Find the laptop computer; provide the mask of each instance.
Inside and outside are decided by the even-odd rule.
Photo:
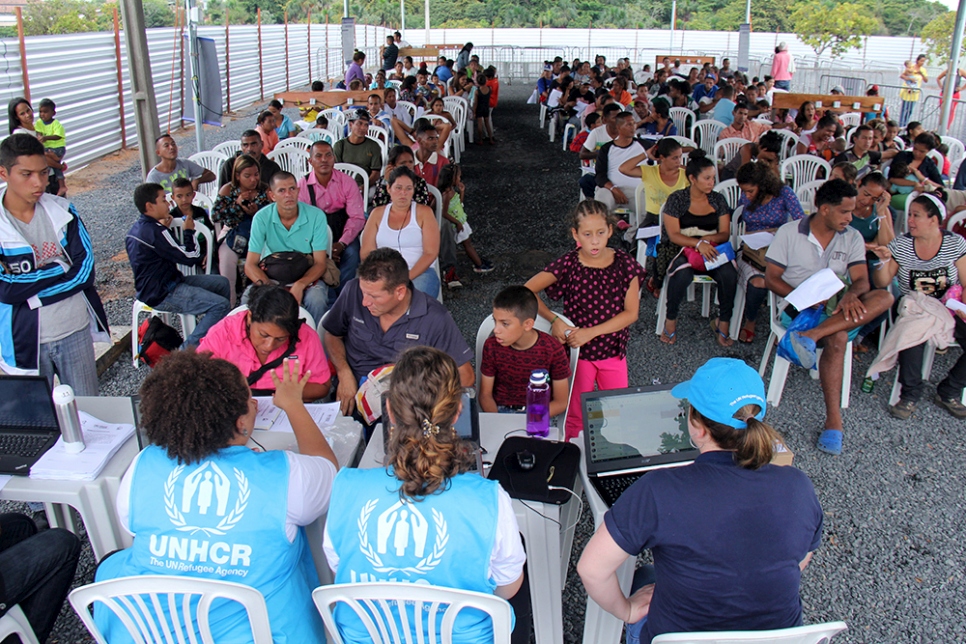
[[[656,385],[584,393],[581,397],[584,428],[584,457],[589,480],[609,508],[625,490],[646,473],[655,469],[690,464],[700,452],[691,445],[687,425],[687,406],[685,402],[672,396],[670,391],[673,385]]]
[[[42,455],[54,445],[61,434],[50,387],[46,377],[40,376],[0,375],[0,474],[28,475],[31,467]]]

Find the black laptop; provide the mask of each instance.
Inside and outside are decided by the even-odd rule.
[[[687,403],[671,395],[672,384],[588,392],[581,395],[584,429],[584,457],[589,479],[608,507],[612,506],[624,491],[646,473],[655,469],[690,464],[697,456],[699,451],[691,445],[687,425]]]
[[[31,467],[40,457],[56,443],[60,432],[50,387],[46,378],[41,376],[26,376],[4,375],[0,377],[0,474],[28,475]]]

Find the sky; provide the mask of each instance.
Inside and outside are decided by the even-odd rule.
[[[946,6],[953,11],[957,10],[959,4],[958,0],[936,0]]]

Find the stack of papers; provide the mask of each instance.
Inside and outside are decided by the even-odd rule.
[[[86,447],[80,454],[68,454],[65,449],[62,438],[34,464],[30,472],[30,478],[39,479],[68,480],[94,480],[117,451],[135,432],[134,424],[111,424],[103,422],[83,412],[78,412]]]
[[[294,430],[287,416],[281,409],[274,405],[270,397],[257,397],[258,410],[256,420],[255,428],[269,431],[294,433]],[[335,423],[340,412],[340,404],[337,402],[324,404],[306,404],[305,406],[309,414],[320,429],[324,430],[330,427]]]
[[[786,301],[795,307],[798,311],[802,311],[814,305],[828,300],[846,286],[830,268],[824,268],[809,277],[785,297]]]

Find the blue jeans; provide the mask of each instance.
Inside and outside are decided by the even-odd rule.
[[[905,127],[911,119],[913,111],[918,101],[907,101],[903,100],[902,103],[899,124],[900,127]]]
[[[46,642],[73,581],[81,547],[80,540],[66,529],[50,529],[38,534],[35,524],[28,517],[18,514],[2,514],[0,518],[0,568],[3,572],[3,595],[0,599],[8,607],[18,604],[26,616],[39,641]]]
[[[88,324],[83,329],[56,341],[40,344],[39,349],[39,374],[46,377],[52,388],[55,373],[59,377],[61,384],[70,385],[77,396],[98,396],[98,378],[92,337]]]
[[[440,286],[440,279],[432,265],[423,272],[423,273],[412,280],[413,286],[415,289],[425,293],[432,298],[438,298]]]
[[[595,174],[585,174],[580,177],[578,183],[581,191],[587,199],[593,199],[597,187]]]
[[[788,91],[790,91],[790,80],[776,80],[774,83],[774,87]]]
[[[196,325],[192,333],[186,338],[182,347],[197,346],[210,328],[227,315],[230,310],[230,290],[229,281],[221,275],[202,275],[185,276],[184,281],[171,290],[162,302],[153,307],[158,311],[182,314],[199,315],[204,316]]]
[[[327,307],[331,308],[335,301],[347,282],[355,278],[361,261],[360,238],[358,237],[354,241],[345,248],[341,256],[339,264],[340,276],[340,284],[337,288],[329,287],[329,293]]]
[[[656,581],[655,569],[653,565],[646,564],[636,570],[633,579],[631,589],[631,595],[645,585],[652,584]],[[647,621],[646,616],[638,622],[626,625],[626,644],[640,644],[642,631]]]

